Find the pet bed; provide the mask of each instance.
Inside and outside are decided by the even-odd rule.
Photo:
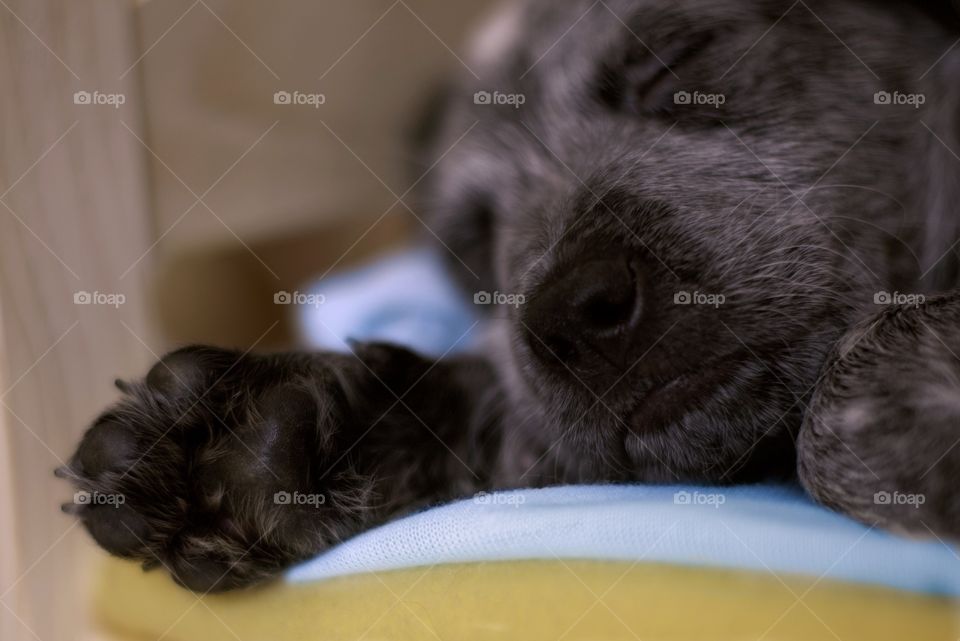
[[[960,637],[960,552],[940,540],[914,541],[861,525],[815,505],[798,488],[786,486],[712,487],[612,485],[565,487],[483,494],[408,516],[362,534],[293,569],[274,585],[200,598],[175,586],[164,573],[143,574],[134,564],[112,559],[103,563],[97,600],[98,616],[107,628],[139,637],[177,641],[369,639],[584,639],[732,640],[737,639],[951,639]],[[307,342],[319,348],[346,350],[346,338],[390,340],[436,355],[472,348],[481,329],[474,305],[446,280],[438,257],[424,249],[393,256],[358,271],[323,280],[302,299],[317,303],[300,308],[300,327]]]

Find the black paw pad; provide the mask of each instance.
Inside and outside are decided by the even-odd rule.
[[[233,587],[233,578],[229,576],[232,568],[229,564],[208,557],[197,557],[193,558],[177,557],[172,562],[173,577],[176,583],[188,589],[201,593],[219,592]]]
[[[293,385],[286,384],[271,388],[261,397],[258,407],[262,420],[257,427],[257,443],[266,463],[272,468],[281,482],[291,487],[297,487],[305,483],[309,465],[316,452],[319,435],[317,399],[308,392]]]
[[[79,447],[76,459],[84,476],[93,479],[108,471],[126,470],[137,461],[136,438],[130,429],[116,420],[108,418],[99,422],[86,432]]]
[[[147,374],[146,383],[152,389],[170,400],[174,400],[201,394],[207,383],[208,369],[205,363],[205,353],[201,350],[190,348],[185,348],[167,355],[153,366]]]
[[[101,504],[89,506],[83,513],[83,522],[87,529],[99,545],[112,554],[120,556],[135,556],[146,548],[151,529],[146,519],[127,504],[116,505]]]
[[[258,403],[259,411],[266,424],[277,431],[281,429],[299,431],[305,429],[311,429],[316,427],[318,408],[316,399],[304,389],[288,384],[275,386],[265,392]]]
[[[231,429],[224,442],[226,449],[200,471],[201,477],[208,480],[215,479],[239,494],[271,494],[280,490],[303,489],[309,482],[309,465],[316,451],[318,410],[316,399],[305,390],[289,384],[282,384],[271,388],[258,399],[248,421]]]

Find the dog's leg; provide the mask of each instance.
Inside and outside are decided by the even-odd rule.
[[[799,472],[804,486],[818,501],[867,523],[926,537],[935,536],[960,540],[960,495],[955,480],[960,477],[960,292],[918,305],[891,307],[853,329],[841,340],[827,364],[824,377],[815,392],[798,440]]]
[[[480,489],[511,485],[500,426],[502,402],[494,373],[486,361],[472,356],[434,362],[402,348],[383,344],[357,344],[354,355],[324,353],[261,356],[207,347],[185,348],[164,357],[141,382],[119,383],[125,398],[101,415],[83,438],[69,465],[58,472],[72,480],[78,491],[67,510],[77,513],[98,543],[112,553],[168,568],[178,582],[197,591],[223,590],[260,581],[346,537],[411,508],[470,494]]]

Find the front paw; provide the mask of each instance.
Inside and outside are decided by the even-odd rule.
[[[77,515],[98,544],[112,554],[141,561],[145,567],[165,566],[180,585],[201,592],[220,591],[251,584],[272,577],[293,563],[313,555],[362,527],[371,483],[352,469],[346,441],[355,430],[344,394],[334,370],[316,355],[258,356],[208,347],[190,347],[171,353],[155,364],[142,382],[118,383],[125,397],[101,415],[83,437],[75,455],[57,474],[71,480],[76,489],[73,502],[63,508]]]
[[[925,537],[935,536],[960,541],[960,499],[955,489],[960,470],[960,292],[916,304],[890,306],[849,331],[836,348],[812,397],[798,440],[799,479],[814,498],[865,523]]]

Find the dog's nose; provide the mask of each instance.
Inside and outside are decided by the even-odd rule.
[[[621,370],[628,353],[631,336],[642,318],[643,304],[639,275],[626,257],[603,257],[576,263],[546,284],[525,306],[522,317],[530,347],[539,358],[551,364],[559,360],[572,370],[586,375]]]

